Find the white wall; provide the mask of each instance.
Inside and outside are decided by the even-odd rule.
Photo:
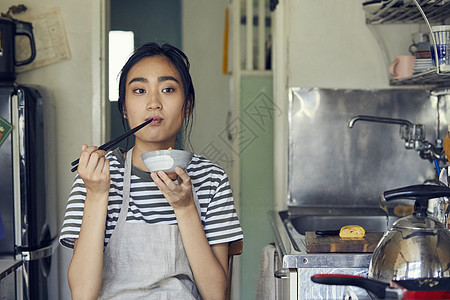
[[[362,2],[358,0],[336,0],[332,1],[324,0],[306,0],[301,1],[290,1],[288,37],[288,47],[289,75],[288,86],[297,86],[310,87],[315,86],[333,88],[389,88],[389,81],[384,54],[377,41],[376,36],[381,37],[381,42],[387,45],[387,61],[391,61],[395,55],[408,55],[408,47],[411,42],[411,33],[419,31],[419,25],[366,25]],[[371,27],[375,34],[371,31]]]
[[[216,156],[207,155],[209,158],[223,167],[229,176],[235,199],[238,212],[239,212],[239,179],[232,174],[240,171],[232,168],[239,168],[238,164],[232,162],[233,156],[230,149],[221,138],[227,126],[227,114],[230,107],[230,76],[222,74],[223,39],[224,34],[225,12],[230,0],[183,0],[182,5],[182,48],[189,58],[191,65],[191,75],[193,79],[196,95],[194,126],[191,135],[191,141],[196,153],[204,154],[205,150],[217,147],[220,154]],[[239,256],[235,261],[233,270],[232,299],[239,299],[240,287]]]
[[[212,143],[220,147],[226,156],[230,157],[230,150],[225,147],[219,137],[226,127],[226,118],[229,107],[230,88],[228,75],[222,75],[222,63],[225,10],[229,2],[228,0],[211,1],[205,0],[190,0],[182,2],[182,39],[183,49],[191,61],[191,74],[193,78],[196,95],[196,101],[194,126],[191,137],[195,151],[199,153]],[[230,175],[230,168],[222,162],[222,165]]]
[[[100,124],[98,120],[93,120],[93,103],[99,103],[100,87],[95,83],[100,80],[99,67],[100,61],[99,53],[95,54],[100,48],[99,44],[100,0],[92,1],[88,0],[68,1],[47,0],[41,1],[24,0],[19,3],[27,5],[29,14],[37,14],[46,12],[55,7],[60,7],[68,38],[72,59],[19,74],[17,82],[24,84],[37,84],[45,87],[49,90],[55,105],[56,139],[56,148],[57,154],[55,158],[57,169],[57,182],[55,187],[58,200],[58,220],[61,225],[66,202],[74,176],[70,171],[70,162],[78,157],[82,143],[98,144]],[[60,271],[59,275],[61,286],[59,299],[70,299],[67,283],[67,268],[71,255],[71,251],[59,247],[60,259]],[[17,5],[18,1],[8,0],[2,0],[0,4],[0,11],[6,12],[10,6]],[[15,16],[20,19],[21,15]]]

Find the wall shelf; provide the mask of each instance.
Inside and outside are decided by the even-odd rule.
[[[363,9],[366,13],[366,22],[369,24],[396,24],[419,23],[423,23],[424,21],[422,14],[417,8],[413,0],[392,0],[390,1],[382,1],[374,3],[376,1],[365,1],[363,4]],[[441,22],[446,18],[450,17],[450,0],[418,0],[418,3],[427,17],[429,22]]]
[[[392,0],[388,1],[364,1],[363,8],[366,14],[366,23],[370,25],[385,24],[405,24],[426,23],[429,30],[430,39],[434,39],[432,32],[430,23],[444,23],[446,18],[450,18],[450,0]],[[437,86],[450,85],[450,65],[437,65],[407,78],[390,80],[390,85],[433,85]]]
[[[411,77],[400,79],[391,79],[390,84],[395,86],[408,85],[436,85],[443,86],[443,85],[450,86],[450,71],[438,73],[437,75],[436,68],[437,67],[433,67],[425,71],[415,74]]]

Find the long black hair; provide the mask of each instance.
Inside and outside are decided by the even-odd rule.
[[[119,89],[118,108],[121,115],[124,128],[127,130],[128,124],[124,116],[126,89],[126,82],[129,71],[132,67],[144,58],[155,56],[159,56],[167,58],[175,67],[180,75],[183,84],[184,92],[184,101],[182,109],[185,116],[184,127],[184,132],[188,139],[192,126],[193,113],[195,101],[195,93],[190,71],[190,63],[185,53],[179,49],[167,43],[161,44],[152,42],[145,44],[134,51],[121,70],[119,82]],[[188,115],[185,113],[189,111]]]

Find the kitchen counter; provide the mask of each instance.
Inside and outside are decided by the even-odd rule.
[[[4,259],[0,259],[0,280],[1,280],[7,276],[12,273],[18,268],[22,265],[23,261],[22,260]]]
[[[341,299],[346,295],[351,295],[353,299],[371,299],[367,292],[363,289],[357,287],[345,286],[330,286],[313,283],[310,279],[312,275],[319,274],[347,274],[367,277],[367,275],[372,253],[307,253],[306,246],[305,236],[299,233],[294,226],[292,218],[303,216],[293,215],[289,216],[289,212],[284,212],[270,211],[269,216],[270,221],[274,234],[276,251],[279,258],[278,269],[275,269],[275,277],[282,278],[289,278],[289,296],[285,296],[281,299],[312,299],[319,294],[322,299]],[[311,216],[318,212],[311,212]]]
[[[271,211],[269,214],[270,221],[276,240],[276,247],[282,259],[282,268],[292,268],[331,267],[338,268],[342,267],[361,268],[368,268],[373,253],[307,253],[306,248],[305,236],[298,233],[289,219],[282,220],[280,212]]]

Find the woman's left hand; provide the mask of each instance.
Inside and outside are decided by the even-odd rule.
[[[177,175],[178,183],[170,178],[167,173],[161,171],[155,172],[151,172],[151,176],[153,180],[165,197],[174,210],[182,209],[187,207],[193,204],[193,196],[191,180],[188,174],[184,170],[177,166],[175,169],[175,174]]]

